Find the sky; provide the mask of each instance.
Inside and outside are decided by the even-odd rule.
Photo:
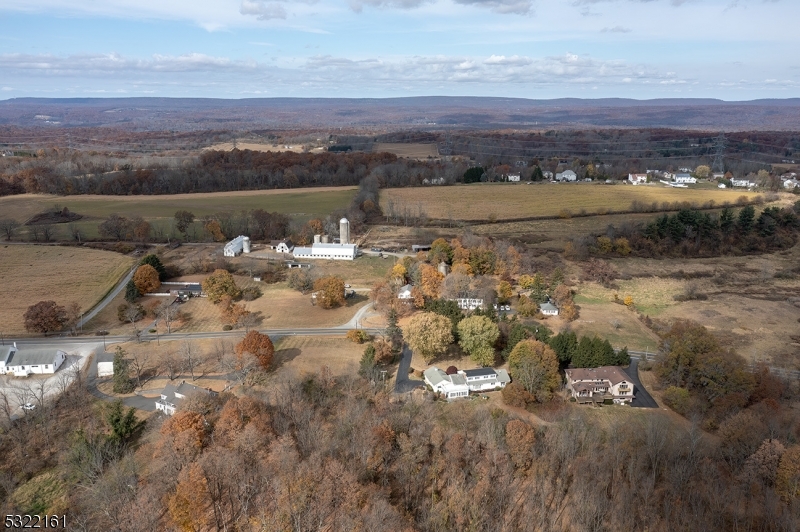
[[[111,97],[142,96],[238,98],[267,97],[354,97],[377,98],[427,95],[520,97],[537,99],[622,97],[635,99],[701,97],[737,100],[800,97],[800,33],[795,29],[800,13],[799,0],[4,0],[0,4],[0,99],[19,97]]]

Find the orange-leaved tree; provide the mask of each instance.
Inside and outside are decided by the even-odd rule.
[[[316,301],[319,306],[325,309],[335,308],[344,304],[345,300],[345,288],[343,279],[335,276],[327,276],[316,280],[314,284],[314,289],[316,292]]]
[[[249,354],[256,357],[261,367],[268,370],[274,356],[274,346],[269,336],[254,330],[247,333],[243,340],[236,345],[235,350],[240,361],[245,354]]]
[[[144,264],[138,267],[133,277],[133,281],[140,293],[143,294],[154,292],[160,288],[161,284],[158,271],[151,264]]]

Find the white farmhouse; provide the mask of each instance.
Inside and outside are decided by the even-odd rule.
[[[411,300],[413,296],[412,295],[412,291],[413,287],[410,283],[401,287],[398,292],[397,298],[401,300]]]
[[[474,310],[478,308],[484,308],[484,299],[480,298],[456,298],[450,300],[455,301],[461,310]]]
[[[434,391],[439,393],[449,400],[460,398],[466,398],[469,394],[469,388],[463,375],[455,374],[449,375],[440,369],[434,366],[426,370],[423,374],[424,380]]]
[[[558,307],[549,302],[545,302],[540,304],[540,310],[543,315],[552,316],[556,316],[560,313]]]
[[[747,188],[754,187],[756,184],[748,179],[744,178],[731,178],[731,187],[740,187]]]
[[[697,179],[693,177],[688,173],[676,173],[674,176],[674,182],[680,184],[697,184]]]
[[[566,171],[558,173],[554,176],[556,181],[562,181],[573,182],[577,181],[577,175],[574,171],[570,170],[566,170]]]
[[[648,174],[628,174],[628,181],[635,185],[647,183]]]
[[[504,388],[511,380],[507,371],[503,369],[497,370],[488,368],[481,368],[458,371],[458,374],[463,376],[470,391],[475,392],[488,391],[500,389]]]
[[[250,253],[250,238],[244,235],[240,235],[229,242],[224,246],[224,251],[223,253],[225,257],[234,257],[242,253]]]
[[[791,179],[786,179],[783,183],[784,188],[788,190],[791,190],[799,186],[800,186],[800,181],[799,181],[795,178],[789,178]]]
[[[508,177],[508,181],[511,182],[519,182],[520,180],[520,174],[509,174]]]
[[[176,386],[172,384],[167,384],[160,394],[160,398],[155,401],[156,405],[156,410],[161,411],[168,415],[173,415],[184,399],[191,394],[196,393],[203,393],[214,396],[219,394],[209,389],[199,387],[182,381],[180,385]]]
[[[633,384],[629,377],[621,368],[614,366],[605,366],[596,368],[565,369],[567,383],[566,388],[578,402],[597,402],[610,399],[617,403],[629,403],[634,399]]]
[[[15,346],[4,346],[0,348],[0,373],[5,374],[12,374],[18,377],[26,377],[32,374],[54,374],[66,359],[67,353],[61,350],[55,349],[23,350],[19,350]]]

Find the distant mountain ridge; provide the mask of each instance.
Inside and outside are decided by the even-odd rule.
[[[800,130],[800,98],[727,101],[709,98],[669,98],[642,100],[619,98],[588,99],[566,98],[544,100],[497,97],[424,96],[380,99],[374,98],[257,98],[235,99],[139,97],[125,98],[17,98],[0,101],[0,126],[95,127],[107,126],[139,130],[255,129],[329,127],[427,128],[458,127],[489,129],[513,128],[526,129],[593,127],[671,128],[717,130]]]

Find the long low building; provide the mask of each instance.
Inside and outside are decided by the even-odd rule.
[[[50,374],[55,373],[58,369],[66,360],[67,353],[61,350],[52,348],[47,349],[27,350],[20,350],[15,346],[0,346],[0,374],[12,374],[18,377],[26,377],[32,374]]]
[[[344,260],[354,260],[358,254],[358,248],[356,244],[315,243],[310,247],[304,247],[296,246],[293,250],[293,255],[295,259],[321,259]]]

